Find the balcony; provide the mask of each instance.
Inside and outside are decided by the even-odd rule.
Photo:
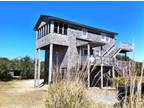
[[[77,40],[77,46],[81,46],[83,44],[87,44],[87,40],[89,43],[90,45],[91,43],[91,46],[97,47],[98,46],[102,46],[107,44],[111,42],[112,39],[108,37],[104,37],[104,39],[102,35],[101,35],[90,33],[88,31],[87,35],[84,36],[82,33],[82,31],[75,31],[75,33]]]
[[[44,47],[51,43],[54,44],[59,45],[68,46],[68,36],[60,34],[52,33],[50,33],[46,35],[37,40],[36,47],[39,48]]]
[[[120,42],[120,48],[123,50],[121,51],[132,52],[134,49],[134,45],[129,43],[122,42],[121,44]]]

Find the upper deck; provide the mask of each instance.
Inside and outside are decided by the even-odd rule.
[[[97,29],[89,26],[79,24],[72,22],[57,18],[53,17],[45,16],[41,16],[38,21],[34,29],[35,29],[36,33],[37,33],[36,48],[40,48],[45,46],[51,43],[59,45],[68,46],[69,46],[69,42],[71,39],[71,37],[74,37],[76,40],[76,46],[80,46],[89,43],[94,46],[103,45],[109,43],[114,40],[116,33],[110,32],[111,31],[106,31],[101,29]]]

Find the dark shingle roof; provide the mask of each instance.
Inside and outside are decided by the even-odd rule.
[[[41,15],[38,20],[38,21],[35,26],[34,29],[35,30],[37,30],[37,28],[43,18],[51,20],[55,20],[63,22],[69,24],[81,27],[89,29],[96,31],[103,32],[104,33],[108,33],[114,35],[115,35],[119,34],[111,31],[109,31],[102,29],[97,28],[90,26],[89,26],[82,24],[71,21],[66,20],[61,18],[55,17],[53,16]]]

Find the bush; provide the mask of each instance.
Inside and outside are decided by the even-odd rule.
[[[89,100],[87,99],[85,95],[85,91],[86,89],[78,82],[67,81],[63,81],[61,82],[60,82],[56,84],[52,85],[48,88],[48,92],[46,93],[48,93],[46,98],[45,103],[46,108],[90,108],[90,104],[91,105]]]
[[[0,80],[7,80],[5,81],[11,80],[12,77],[11,76],[8,72],[8,71],[10,68],[10,61],[6,58],[0,58]]]

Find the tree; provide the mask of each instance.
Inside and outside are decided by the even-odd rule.
[[[24,79],[29,79],[34,77],[34,62],[29,56],[25,56],[25,57],[15,60],[15,68],[21,70],[21,78]]]
[[[10,60],[6,58],[0,58],[0,80],[10,80],[11,78],[10,74],[8,72],[10,68],[10,64],[11,64]]]

